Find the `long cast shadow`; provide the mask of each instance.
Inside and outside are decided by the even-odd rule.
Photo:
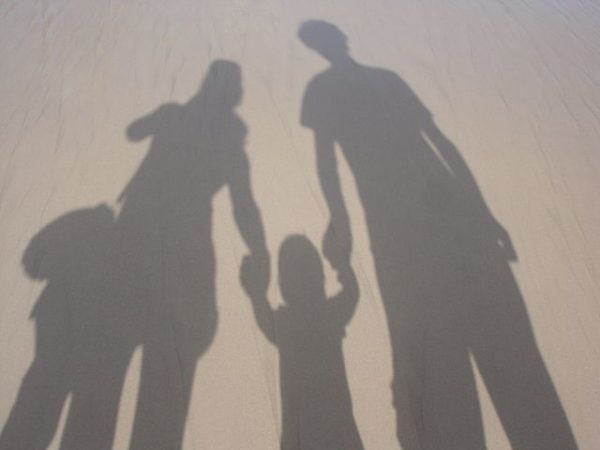
[[[36,328],[35,357],[23,380],[17,399],[0,437],[0,446],[3,450],[16,449],[46,449],[55,435],[61,411],[70,395],[70,406],[61,445],[62,449],[88,448],[111,448],[113,423],[108,419],[115,416],[119,398],[122,367],[126,366],[135,329],[141,318],[127,316],[130,305],[123,304],[115,251],[116,229],[112,210],[103,204],[97,207],[73,211],[55,220],[35,235],[24,252],[22,263],[26,272],[31,278],[46,282],[32,312]]]
[[[235,111],[242,95],[240,67],[235,63],[221,60],[213,62],[198,94],[182,105],[169,103],[128,126],[127,135],[132,141],[153,138],[146,156],[121,196],[122,208],[117,218],[106,205],[72,212],[51,223],[33,238],[25,253],[23,263],[30,277],[47,281],[33,312],[36,324],[36,356],[20,388],[15,405],[0,437],[0,449],[45,449],[56,432],[59,416],[69,394],[71,398],[61,449],[112,449],[116,417],[125,374],[135,348],[141,345],[143,352],[139,393],[130,449],[181,449],[197,362],[213,341],[217,324],[215,297],[215,261],[211,230],[211,201],[217,190],[228,187],[236,221],[251,256],[268,275],[268,260],[260,214],[251,192],[248,163],[244,148],[246,127]]]
[[[404,449],[485,449],[481,413],[470,358],[477,366],[513,448],[550,449],[577,449],[574,437],[533,335],[523,299],[508,263],[517,259],[508,234],[489,211],[471,172],[457,150],[436,126],[431,115],[407,84],[391,71],[361,65],[349,56],[346,36],[334,25],[320,21],[309,21],[300,26],[299,39],[330,62],[330,66],[310,81],[303,100],[301,123],[314,131],[319,177],[332,219],[323,243],[326,257],[340,247],[348,260],[352,244],[348,214],[342,197],[334,148],[339,145],[354,175],[365,213],[376,272],[387,316],[393,356],[394,377],[392,388],[397,418],[397,436]]]
[[[220,189],[227,187],[230,193],[235,221],[253,257],[267,259],[267,254],[260,215],[251,191],[248,161],[244,150],[246,127],[234,110],[241,98],[241,76],[238,64],[218,60],[212,64],[199,93],[185,105],[167,104],[130,125],[128,135],[132,141],[152,137],[152,143],[147,156],[123,193],[124,203],[117,223],[123,242],[133,250],[124,257],[131,260],[124,265],[136,268],[131,278],[137,281],[133,292],[145,299],[148,309],[144,333],[141,383],[131,448],[143,450],[150,448],[180,448],[197,361],[210,345],[215,333],[217,322],[215,299],[215,262],[211,232],[212,198]]]

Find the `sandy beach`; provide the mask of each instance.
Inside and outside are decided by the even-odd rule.
[[[458,1],[174,0],[4,0],[0,10],[0,450],[357,449],[388,450],[600,449],[600,44],[600,4],[591,0]]]

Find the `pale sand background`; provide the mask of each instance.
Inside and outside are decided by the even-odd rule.
[[[28,317],[43,285],[26,277],[20,261],[28,242],[42,227],[69,211],[106,202],[118,209],[116,199],[144,157],[150,142],[130,143],[124,134],[128,124],[168,101],[184,103],[196,92],[212,60],[225,57],[241,65],[244,95],[238,111],[249,130],[246,147],[251,166],[253,192],[263,216],[269,248],[274,256],[285,235],[300,231],[319,244],[328,220],[316,173],[311,133],[298,124],[302,98],[307,83],[326,63],[296,38],[297,26],[311,17],[332,22],[347,33],[352,56],[361,63],[395,71],[411,86],[469,165],[491,210],[511,235],[519,260],[511,265],[526,302],[535,337],[579,445],[583,449],[600,449],[600,290],[599,286],[600,240],[600,149],[600,6],[594,1],[531,0],[526,2],[457,0],[403,1],[172,0],[130,1],[6,0],[0,4],[0,425],[7,420],[23,377],[34,356],[34,322]],[[214,197],[213,233],[217,258],[217,301],[219,320],[216,338],[199,363],[185,435],[185,449],[266,449],[278,447],[279,413],[276,352],[257,329],[249,303],[237,281],[244,245],[235,226],[228,195],[223,190]],[[392,375],[390,347],[361,208],[348,167],[341,161],[344,195],[350,207],[355,241],[353,262],[359,273],[362,296],[343,345],[355,416],[366,449],[398,449],[389,385]],[[142,349],[137,350],[131,363],[121,404],[114,448],[127,448],[133,417]],[[490,449],[510,448],[484,385],[478,381],[487,444]],[[327,267],[328,292],[337,289],[333,270]],[[270,285],[271,298],[278,302],[277,282]],[[59,446],[60,425],[52,446]]]

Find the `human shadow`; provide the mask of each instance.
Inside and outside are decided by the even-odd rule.
[[[24,253],[22,261],[26,274],[34,279],[46,282],[32,312],[36,328],[35,357],[23,380],[17,399],[0,437],[0,449],[46,449],[55,434],[61,412],[70,395],[70,405],[62,440],[61,449],[83,448],[104,449],[111,448],[113,424],[108,418],[115,416],[121,388],[119,381],[130,352],[126,348],[132,337],[128,332],[134,328],[127,327],[126,305],[120,302],[115,247],[114,213],[105,204],[97,207],[73,211],[52,222],[34,236]]]
[[[329,259],[337,247],[348,261],[352,246],[350,225],[340,186],[335,150],[337,144],[352,170],[365,214],[378,282],[383,299],[391,341],[394,375],[392,386],[398,438],[404,449],[485,449],[480,405],[477,394],[473,363],[480,372],[508,438],[514,449],[576,449],[577,444],[535,340],[523,299],[508,262],[517,260],[508,234],[489,211],[472,174],[458,151],[436,126],[431,115],[407,84],[391,71],[362,65],[349,56],[346,36],[334,25],[320,21],[307,21],[299,29],[299,39],[331,64],[308,83],[303,100],[301,123],[314,131],[319,179],[332,218],[323,242],[324,253]]]
[[[116,219],[106,206],[70,213],[53,222],[34,238],[25,253],[24,262],[28,275],[47,282],[34,310],[37,344],[35,358],[24,380],[0,441],[0,449],[46,448],[55,431],[67,394],[72,397],[61,445],[61,449],[111,449],[124,378],[135,348],[142,346],[140,382],[130,449],[181,449],[197,362],[214,339],[217,325],[217,310],[215,300],[215,259],[211,231],[212,198],[222,187],[229,190],[237,226],[259,271],[254,275],[268,278],[268,259],[260,214],[251,191],[249,167],[244,148],[246,127],[235,111],[242,95],[240,67],[233,62],[218,60],[212,63],[199,92],[185,104],[168,103],[128,126],[127,135],[133,142],[152,137],[149,151],[120,197],[122,206]]]
[[[132,141],[153,137],[147,156],[123,193],[123,206],[117,222],[123,243],[132,249],[126,256],[126,266],[133,267],[134,292],[146,300],[148,310],[144,333],[141,383],[131,448],[142,450],[151,448],[178,449],[181,445],[197,361],[213,341],[217,323],[217,313],[215,301],[215,259],[211,231],[213,195],[226,186],[230,194],[235,221],[252,257],[257,260],[268,261],[263,228],[259,211],[252,195],[248,162],[244,148],[247,129],[235,110],[242,96],[240,68],[237,64],[226,61],[217,61],[212,64],[199,92],[184,105],[168,104],[131,124],[126,132]]]
[[[353,415],[350,392],[345,367],[342,346],[345,330],[355,310],[359,293],[357,281],[350,265],[339,266],[338,276],[342,289],[335,297],[327,298],[325,292],[323,267],[319,253],[305,236],[295,235],[286,238],[280,247],[279,256],[279,284],[285,304],[275,309],[269,305],[266,295],[266,285],[260,283],[261,278],[255,276],[256,267],[252,267],[247,260],[242,264],[241,281],[252,303],[257,324],[269,341],[278,348],[282,415],[281,450],[302,449],[359,450],[363,447]]]

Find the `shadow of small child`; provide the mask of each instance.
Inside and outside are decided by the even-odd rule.
[[[252,276],[264,272],[260,268],[254,267],[250,258],[244,260],[241,271],[241,282],[252,302],[255,318],[262,332],[279,349],[282,420],[281,448],[286,450],[293,449],[364,449],[353,416],[350,392],[344,362],[342,346],[345,330],[356,308],[359,292],[355,274],[348,263],[342,268],[338,268],[338,279],[343,289],[331,299],[325,295],[323,266],[317,248],[303,235],[294,235],[286,238],[280,248],[279,257],[279,283],[284,302],[283,306],[273,309],[266,298],[266,284],[264,278]]]

